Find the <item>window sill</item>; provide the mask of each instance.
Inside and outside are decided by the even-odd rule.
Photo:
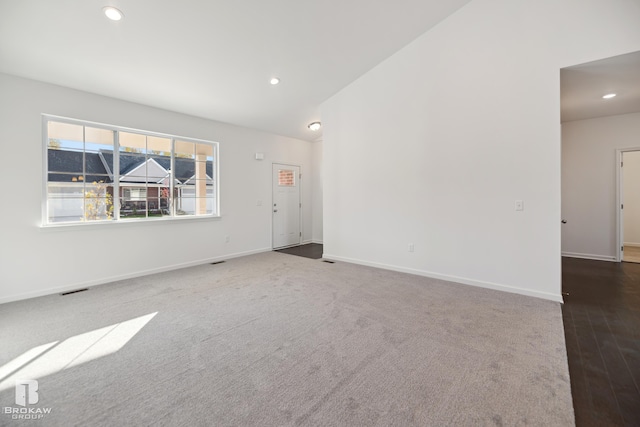
[[[47,231],[57,231],[88,228],[94,229],[95,228],[120,227],[156,225],[170,223],[190,222],[213,221],[217,221],[222,219],[221,215],[215,216],[196,216],[174,217],[168,217],[149,219],[133,219],[114,221],[102,221],[80,222],[58,223],[40,225],[40,230]]]

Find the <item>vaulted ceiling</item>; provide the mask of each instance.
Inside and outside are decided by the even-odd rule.
[[[306,127],[311,121],[321,120],[319,105],[380,62],[466,4],[470,0],[397,0],[393,1],[341,0],[306,1],[302,0],[184,0],[178,1],[156,0],[0,0],[0,72],[16,75],[174,111],[307,140],[316,140],[322,131],[313,133]],[[115,23],[105,18],[102,9],[110,4],[124,12],[124,19]],[[274,87],[268,82],[275,75],[282,80]]]

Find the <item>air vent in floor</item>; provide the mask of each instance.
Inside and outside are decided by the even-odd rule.
[[[224,259],[223,261],[219,261],[210,263],[211,265],[215,265],[225,263]]]
[[[66,292],[59,294],[62,296],[64,296],[81,292],[87,291],[88,289],[89,288],[84,288],[82,289],[74,290]]]
[[[329,260],[323,260],[323,262],[332,264],[336,262]]]

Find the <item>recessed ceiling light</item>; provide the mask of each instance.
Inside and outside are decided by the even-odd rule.
[[[313,122],[309,124],[308,127],[310,130],[315,131],[319,130],[321,126],[321,123],[319,122]]]
[[[276,77],[272,77],[274,78],[271,78],[270,83],[271,85],[275,85],[279,84],[280,80],[280,79]]]
[[[610,99],[616,96],[618,94],[614,93],[610,93],[605,95],[601,98],[606,99]]]
[[[117,21],[121,20],[124,16],[124,15],[121,11],[114,7],[110,6],[107,6],[103,8],[104,15],[105,14],[110,20]]]

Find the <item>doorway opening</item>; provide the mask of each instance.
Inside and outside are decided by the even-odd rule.
[[[618,210],[617,221],[618,223],[619,248],[618,260],[626,262],[640,263],[640,148],[618,149],[618,171],[617,175],[618,191]]]
[[[561,69],[562,172],[561,207],[562,288],[564,302],[562,313],[576,425],[588,424],[595,418],[608,425],[620,425],[638,420],[637,406],[626,402],[638,402],[638,387],[629,388],[629,380],[638,369],[640,362],[628,354],[629,331],[639,330],[640,320],[636,315],[640,306],[640,265],[632,260],[634,248],[640,249],[640,234],[636,237],[634,224],[639,215],[635,213],[634,198],[640,196],[640,92],[640,51]]]

